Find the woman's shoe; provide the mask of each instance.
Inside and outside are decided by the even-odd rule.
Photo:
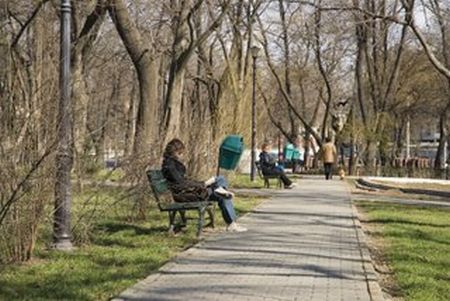
[[[227,226],[226,231],[229,232],[243,232],[247,231],[247,228],[243,227],[239,225],[235,222],[233,222]]]
[[[290,185],[286,186],[285,185],[285,189],[291,189],[297,186],[296,183],[291,183]]]
[[[230,198],[230,197],[234,197],[234,193],[231,192],[222,187],[220,187],[216,189],[215,188],[214,192],[222,196]]]

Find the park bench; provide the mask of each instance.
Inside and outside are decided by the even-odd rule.
[[[169,222],[169,233],[174,234],[177,225],[175,222],[177,211],[181,218],[181,222],[180,227],[186,225],[187,219],[185,215],[186,211],[198,211],[197,228],[197,237],[200,236],[205,223],[205,212],[207,212],[209,216],[209,222],[207,226],[214,227],[214,215],[215,203],[206,199],[202,199],[195,202],[175,202],[173,198],[172,194],[168,188],[167,182],[162,173],[161,170],[156,170],[152,169],[147,171],[147,177],[159,209],[162,212],[168,212]]]
[[[265,175],[262,173],[262,169],[261,165],[259,161],[256,161],[255,163],[259,177],[264,180],[264,187],[266,188],[270,188],[270,179],[277,179],[277,187],[281,188],[282,186],[282,182],[279,176],[277,175]]]

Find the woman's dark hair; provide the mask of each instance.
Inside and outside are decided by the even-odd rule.
[[[176,152],[182,151],[186,149],[185,145],[183,143],[180,139],[174,138],[176,139],[172,139],[166,146],[163,154],[165,157],[168,156],[174,156]]]

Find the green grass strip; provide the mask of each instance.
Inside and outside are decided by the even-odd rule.
[[[371,202],[360,202],[356,204],[368,214],[368,223],[375,225],[377,230],[371,234],[383,238],[385,245],[385,254],[394,273],[398,283],[407,301],[445,301],[450,300],[450,209],[418,206],[410,206]]]
[[[189,221],[186,233],[181,233],[176,236],[169,236],[167,232],[168,217],[166,213],[161,213],[153,204],[148,210],[148,215],[146,221],[140,222],[128,222],[129,214],[133,209],[131,201],[123,200],[117,203],[118,189],[97,191],[95,197],[103,196],[97,200],[92,199],[90,203],[95,204],[97,213],[93,227],[89,230],[90,242],[77,247],[73,252],[67,253],[50,250],[46,247],[51,240],[51,221],[46,226],[46,242],[39,245],[31,262],[25,264],[0,267],[0,300],[107,300],[146,277],[172,258],[178,253],[198,242],[195,236],[196,228],[196,220]],[[252,210],[262,200],[254,198],[236,198],[235,205],[238,214],[242,215]],[[73,219],[75,221],[80,208],[81,198],[74,198]],[[225,226],[218,208],[216,213],[217,227]]]

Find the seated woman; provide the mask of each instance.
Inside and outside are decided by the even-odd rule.
[[[278,175],[283,183],[285,189],[290,189],[296,186],[286,175],[281,167],[276,166],[276,158],[269,153],[271,148],[271,143],[263,143],[261,147],[262,150],[259,156],[261,168],[263,175]]]
[[[176,202],[187,202],[198,201],[207,198],[213,201],[217,201],[222,214],[223,218],[227,225],[227,231],[234,232],[243,232],[248,230],[236,223],[236,215],[232,201],[233,193],[227,190],[228,184],[226,180],[223,176],[213,177],[204,182],[193,180],[186,178],[186,168],[181,159],[186,149],[182,141],[178,139],[173,139],[166,145],[163,156],[162,172],[166,180]]]

